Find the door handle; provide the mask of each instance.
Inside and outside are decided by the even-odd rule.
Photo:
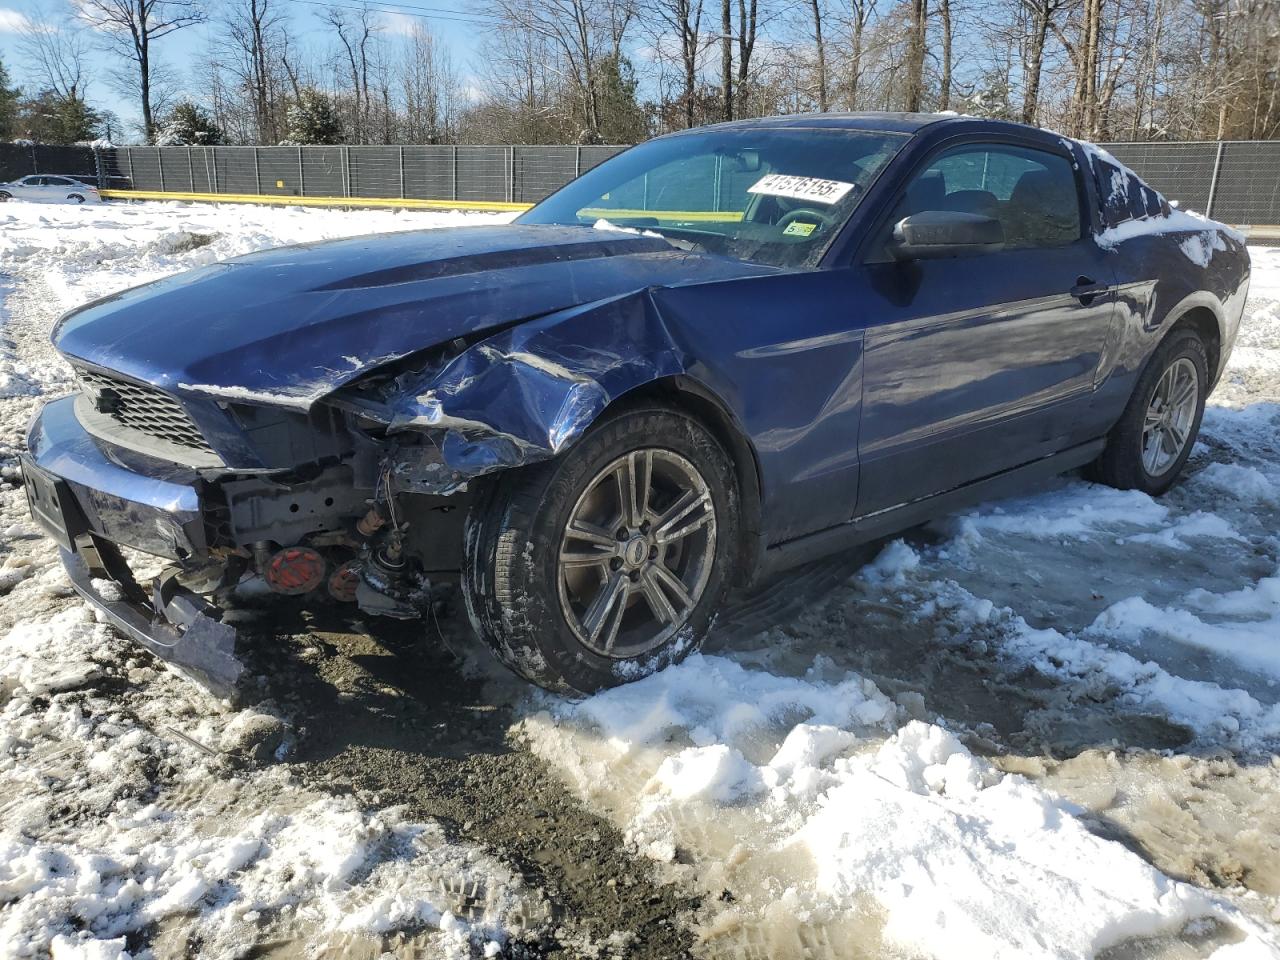
[[[1080,276],[1070,291],[1070,295],[1086,306],[1099,296],[1105,293],[1110,289],[1106,283],[1099,283],[1086,276]]]

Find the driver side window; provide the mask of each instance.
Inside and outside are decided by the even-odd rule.
[[[999,221],[1004,232],[1004,250],[1062,247],[1076,241],[1081,235],[1079,191],[1071,162],[1063,156],[1033,149],[1004,144],[967,144],[946,150],[915,175],[888,221],[883,240],[888,244],[894,225],[909,215],[929,211],[957,211],[990,217]]]

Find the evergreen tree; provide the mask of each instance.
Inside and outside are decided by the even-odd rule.
[[[221,144],[223,140],[222,131],[205,111],[197,105],[189,101],[181,101],[173,109],[165,120],[161,123],[155,138],[156,146],[182,146],[191,145],[208,146]]]
[[[598,68],[598,98],[600,121],[600,137],[604,143],[634,144],[649,137],[648,124],[645,111],[637,99],[638,82],[630,62],[625,56],[610,57],[601,61]]]
[[[287,115],[288,143],[299,145],[328,145],[341,143],[344,137],[337,112],[331,99],[324,93],[313,88],[301,89],[297,102],[289,107]]]
[[[19,89],[9,87],[10,78],[4,63],[0,60],[0,142],[7,141],[18,135],[18,107]]]
[[[51,90],[46,90],[37,96],[21,102],[19,124],[26,137],[38,143],[69,145],[94,139],[100,120],[99,114],[79,98],[63,97]]]

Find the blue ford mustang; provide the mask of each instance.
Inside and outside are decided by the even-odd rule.
[[[957,117],[871,114],[786,117],[714,126],[655,139],[596,167],[509,225],[389,234],[264,251],[126,291],[76,309],[59,324],[53,341],[79,374],[79,394],[50,402],[31,427],[24,470],[33,515],[59,543],[74,586],[124,631],[222,693],[234,691],[242,669],[217,603],[238,580],[255,572],[280,594],[316,593],[389,617],[419,617],[433,582],[458,578],[474,629],[515,672],[552,689],[586,692],[647,674],[697,648],[727,588],[1075,467],[1108,484],[1160,494],[1178,477],[1235,338],[1249,279],[1248,255],[1235,232],[1176,209],[1101,150],[1027,126]],[[170,559],[173,566],[145,586],[132,575],[121,545]]]

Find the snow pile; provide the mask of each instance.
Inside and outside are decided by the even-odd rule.
[[[817,863],[817,889],[836,902],[849,902],[870,891],[885,914],[884,939],[905,952],[940,957],[965,956],[994,958],[1085,957],[1133,937],[1148,937],[1184,927],[1190,921],[1215,914],[1211,898],[1192,887],[1172,881],[1120,845],[1093,835],[1075,815],[1078,810],[1016,776],[995,774],[942,728],[913,721],[870,756],[837,762],[830,775],[836,781],[795,838],[806,845]]]
[[[942,726],[912,720],[886,738],[900,713],[873,685],[855,675],[821,679],[830,666],[819,663],[803,677],[785,677],[747,668],[723,657],[697,656],[654,677],[528,718],[521,729],[534,750],[562,771],[579,793],[617,820],[636,849],[709,894],[699,930],[711,945],[752,921],[774,929],[783,921],[774,914],[781,893],[791,925],[819,942],[855,918],[874,926],[883,944],[911,956],[1083,957],[1133,938],[1171,934],[1204,917],[1254,929],[1228,905],[1188,885],[1174,882],[1123,846],[1090,833],[1077,808],[1017,776],[1003,774],[975,756]]]
[[[446,211],[417,211],[349,210],[167,202],[68,206],[10,202],[0,207],[0,262],[7,269],[35,268],[63,310],[95,298],[181,271],[270,247],[361,235],[505,221],[516,215]]]
[[[134,650],[78,605],[42,623],[23,623],[0,642],[0,812],[0,955],[72,945],[115,952],[128,934],[157,925],[202,943],[201,956],[236,956],[268,934],[318,943],[334,933],[379,934],[393,929],[436,930],[435,955],[469,957],[472,943],[501,942],[523,913],[521,881],[486,853],[448,842],[437,825],[409,822],[398,810],[365,811],[350,797],[331,797],[297,785],[284,768],[233,771],[227,764],[263,735],[280,737],[279,722],[263,714],[218,715],[212,702],[190,706],[190,687],[177,677],[132,667]],[[449,892],[462,884],[478,884],[491,893],[480,914],[463,921]],[[128,707],[102,689],[123,666],[140,689]]]
[[[642,681],[572,704],[541,696],[519,731],[581,798],[619,824],[630,847],[663,875],[704,896],[693,918],[700,955],[777,957],[865,955],[1083,957],[1108,949],[1165,956],[1276,957],[1277,934],[1257,919],[1280,915],[1274,799],[1280,789],[1280,653],[1280,404],[1280,251],[1254,250],[1253,301],[1182,483],[1160,501],[1067,478],[1042,493],[982,507],[890,544],[809,613]],[[0,262],[15,278],[0,280],[0,530],[0,952],[119,958],[136,942],[158,955],[235,956],[274,941],[297,941],[299,952],[337,955],[386,931],[407,930],[426,956],[492,954],[544,906],[498,861],[367,797],[331,797],[245,761],[287,753],[291,731],[270,709],[228,716],[91,618],[69,593],[52,549],[27,520],[12,460],[35,398],[63,387],[66,373],[48,348],[49,302],[62,309],[135,283],[272,244],[484,219],[458,214],[155,205],[64,207],[0,206]],[[1186,731],[1200,757],[1120,737],[1144,724]],[[1077,725],[1077,747],[1063,760],[1035,742],[1047,714]],[[1000,700],[1034,701],[1035,713],[1004,720],[1021,741],[999,740]],[[955,716],[976,674],[982,723]],[[460,885],[485,895],[458,898]]]
[[[0,955],[127,959],[131,942],[158,956],[234,957],[273,941],[295,941],[301,953],[363,951],[383,933],[404,931],[413,947],[435,958],[498,954],[507,936],[544,910],[505,866],[475,846],[451,843],[436,824],[412,822],[397,808],[379,809],[366,798],[327,795],[297,783],[284,767],[253,768],[287,752],[291,731],[269,708],[229,713],[95,619],[71,594],[52,545],[29,521],[14,462],[21,435],[39,397],[67,389],[67,368],[47,344],[55,311],[202,263],[281,243],[490,220],[454,213],[406,214],[150,204],[71,207],[14,203],[0,211],[0,316],[0,531],[0,949]]]
[[[985,506],[937,524],[923,542],[893,541],[806,620],[789,624],[715,656],[702,656],[633,685],[530,716],[521,728],[529,743],[581,796],[618,823],[635,850],[705,895],[695,929],[708,956],[800,956],[857,943],[871,953],[932,957],[1089,957],[1113,947],[1163,956],[1280,956],[1278,881],[1274,819],[1247,813],[1278,787],[1272,757],[1280,741],[1280,412],[1274,401],[1280,376],[1280,309],[1255,298],[1183,482],[1163,499],[1066,478],[1044,492]],[[1195,746],[1242,759],[1209,761],[1104,741],[1064,764],[1005,755],[1000,764],[1073,789],[1087,807],[979,759],[965,743],[989,743],[990,725],[961,739],[928,711],[929,701],[948,702],[950,677],[918,672],[934,664],[890,663],[927,693],[899,692],[896,707],[849,664],[881,665],[897,643],[911,656],[911,637],[970,661],[993,661],[1018,676],[1028,701],[1044,685],[1046,710],[1091,743],[1087,717],[1106,716],[1105,730],[1185,731]],[[1255,252],[1255,289],[1269,290],[1280,259]],[[1122,822],[1146,858],[1109,838],[1111,822]],[[1220,893],[1174,881],[1152,859]],[[882,611],[886,626],[878,647],[869,620]],[[810,651],[823,651],[809,669],[795,666]]]

